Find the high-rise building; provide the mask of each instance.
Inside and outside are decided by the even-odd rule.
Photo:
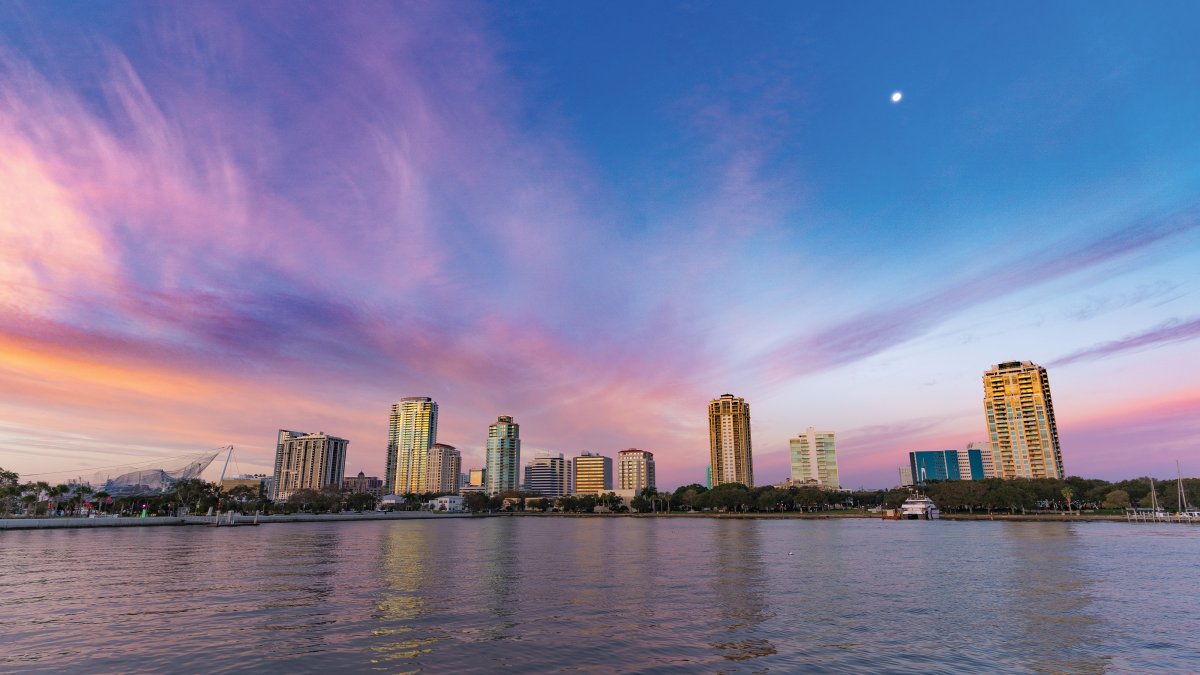
[[[272,501],[284,501],[297,491],[306,489],[318,491],[329,485],[341,487],[343,480],[348,440],[326,435],[323,431],[315,434],[295,431],[279,430],[277,438],[276,471],[273,479],[271,497]]]
[[[911,466],[906,465],[899,467],[900,483],[900,487],[910,487],[914,484],[913,481]]]
[[[513,421],[512,416],[499,416],[496,423],[489,426],[489,434],[487,443],[485,481],[487,494],[491,495],[519,490],[520,450],[519,425]]]
[[[983,374],[985,416],[991,443],[995,456],[997,476],[1003,478],[1066,478],[1046,369],[1029,361],[1012,361],[998,364]]]
[[[982,465],[984,478],[997,478],[996,463],[993,450],[989,443],[971,442],[966,445],[968,452],[975,450],[979,451]]]
[[[436,441],[438,413],[438,404],[428,397],[406,397],[391,407],[385,481],[385,489],[388,494],[422,493],[427,490],[429,452]]]
[[[458,494],[460,487],[459,479],[461,467],[461,454],[455,447],[439,443],[435,443],[430,449],[428,457],[428,466],[425,492],[429,492],[441,494]]]
[[[795,438],[790,439],[791,471],[791,479],[794,484],[811,484],[830,489],[840,489],[835,444],[835,433],[826,431],[820,433],[813,427],[809,427]]]
[[[923,485],[930,481],[967,480],[981,480],[985,477],[981,450],[975,448],[970,448],[964,451],[955,450],[919,451],[909,453],[909,465],[912,479],[919,485]]]
[[[594,453],[584,452],[573,460],[575,494],[600,494],[611,491],[613,487],[613,467],[611,458]]]
[[[621,490],[633,490],[638,495],[646,488],[656,491],[655,470],[655,464],[652,452],[631,448],[618,452],[618,485]]]
[[[567,482],[566,461],[562,453],[553,454],[549,453],[539,453],[525,465],[524,484],[524,490],[546,497],[560,497],[566,494]]]
[[[744,399],[725,394],[711,401],[708,408],[710,439],[711,481],[712,487],[727,483],[740,483],[753,488],[753,478],[750,415],[749,407]]]

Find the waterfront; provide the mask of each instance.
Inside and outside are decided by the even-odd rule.
[[[885,522],[874,520],[753,520],[590,518],[479,518],[448,521],[304,523],[254,528],[123,528],[117,529],[0,532],[0,670],[7,672],[82,670],[94,672],[310,672],[330,669],[445,672],[590,670],[743,672],[848,671],[1193,671],[1200,662],[1197,578],[1200,538],[1193,528],[1115,523]]]

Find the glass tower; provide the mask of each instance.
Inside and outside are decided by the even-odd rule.
[[[486,453],[486,469],[484,474],[487,494],[494,495],[504,492],[510,492],[519,490],[520,450],[519,425],[513,421],[512,416],[499,416],[496,422],[489,426],[489,430]]]
[[[831,432],[820,432],[810,427],[805,431],[789,441],[791,460],[791,478],[794,484],[814,484],[818,486],[833,489],[840,489],[835,443],[835,434]]]

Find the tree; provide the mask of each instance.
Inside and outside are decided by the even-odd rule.
[[[312,513],[312,507],[319,503],[321,496],[317,491],[310,489],[301,489],[292,493],[287,500],[288,504],[294,506],[301,511],[308,510]]]
[[[1069,485],[1062,488],[1061,492],[1066,502],[1068,512],[1072,512],[1072,499],[1074,495],[1074,489]]]
[[[464,501],[467,508],[472,512],[478,513],[487,509],[488,497],[482,492],[468,492],[464,497]]]
[[[344,500],[346,508],[354,511],[361,512],[374,509],[378,499],[373,495],[363,492],[351,492],[345,496]]]
[[[16,472],[10,471],[0,468],[0,514],[8,514],[12,512],[22,492],[21,486],[19,484],[19,476]]]
[[[1113,509],[1122,508],[1126,508],[1130,506],[1130,494],[1124,490],[1118,489],[1107,493],[1104,500],[1104,507]]]

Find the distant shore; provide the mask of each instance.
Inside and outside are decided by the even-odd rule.
[[[680,518],[755,519],[803,519],[814,520],[837,519],[882,519],[882,514],[864,511],[745,513],[691,512],[649,513],[632,514],[626,513],[595,513],[527,512],[500,513],[496,515],[523,517],[617,517],[648,518],[657,517]],[[1049,513],[1039,514],[978,513],[974,514],[942,514],[941,519],[948,520],[971,521],[1052,522],[1126,522],[1126,516],[1109,514],[1077,514]]]
[[[842,519],[881,519],[881,514],[863,511],[757,513],[682,512],[654,513],[577,513],[525,511],[470,514],[466,513],[442,513],[426,511],[389,512],[233,516],[233,526],[250,526],[256,524],[312,522],[336,522],[494,517],[551,518],[660,518],[683,519],[697,518],[720,519],[780,519],[819,520]],[[217,516],[184,516],[180,517],[107,517],[93,518],[69,517],[0,519],[0,531],[7,530],[212,525]],[[977,513],[973,514],[942,514],[941,519],[959,521],[1058,522],[1126,522],[1124,515],[1043,513],[1039,514]],[[229,527],[228,516],[222,516],[220,527]]]
[[[104,517],[92,518],[76,517],[20,518],[0,519],[0,531],[7,530],[122,527],[211,525],[217,522],[217,516],[193,516],[171,517]],[[470,518],[473,514],[463,513],[439,513],[427,511],[405,511],[401,512],[381,512],[314,514],[246,515],[233,515],[233,525],[228,524],[228,516],[221,515],[219,527],[250,526],[257,524],[308,522],[399,520],[458,518]]]

